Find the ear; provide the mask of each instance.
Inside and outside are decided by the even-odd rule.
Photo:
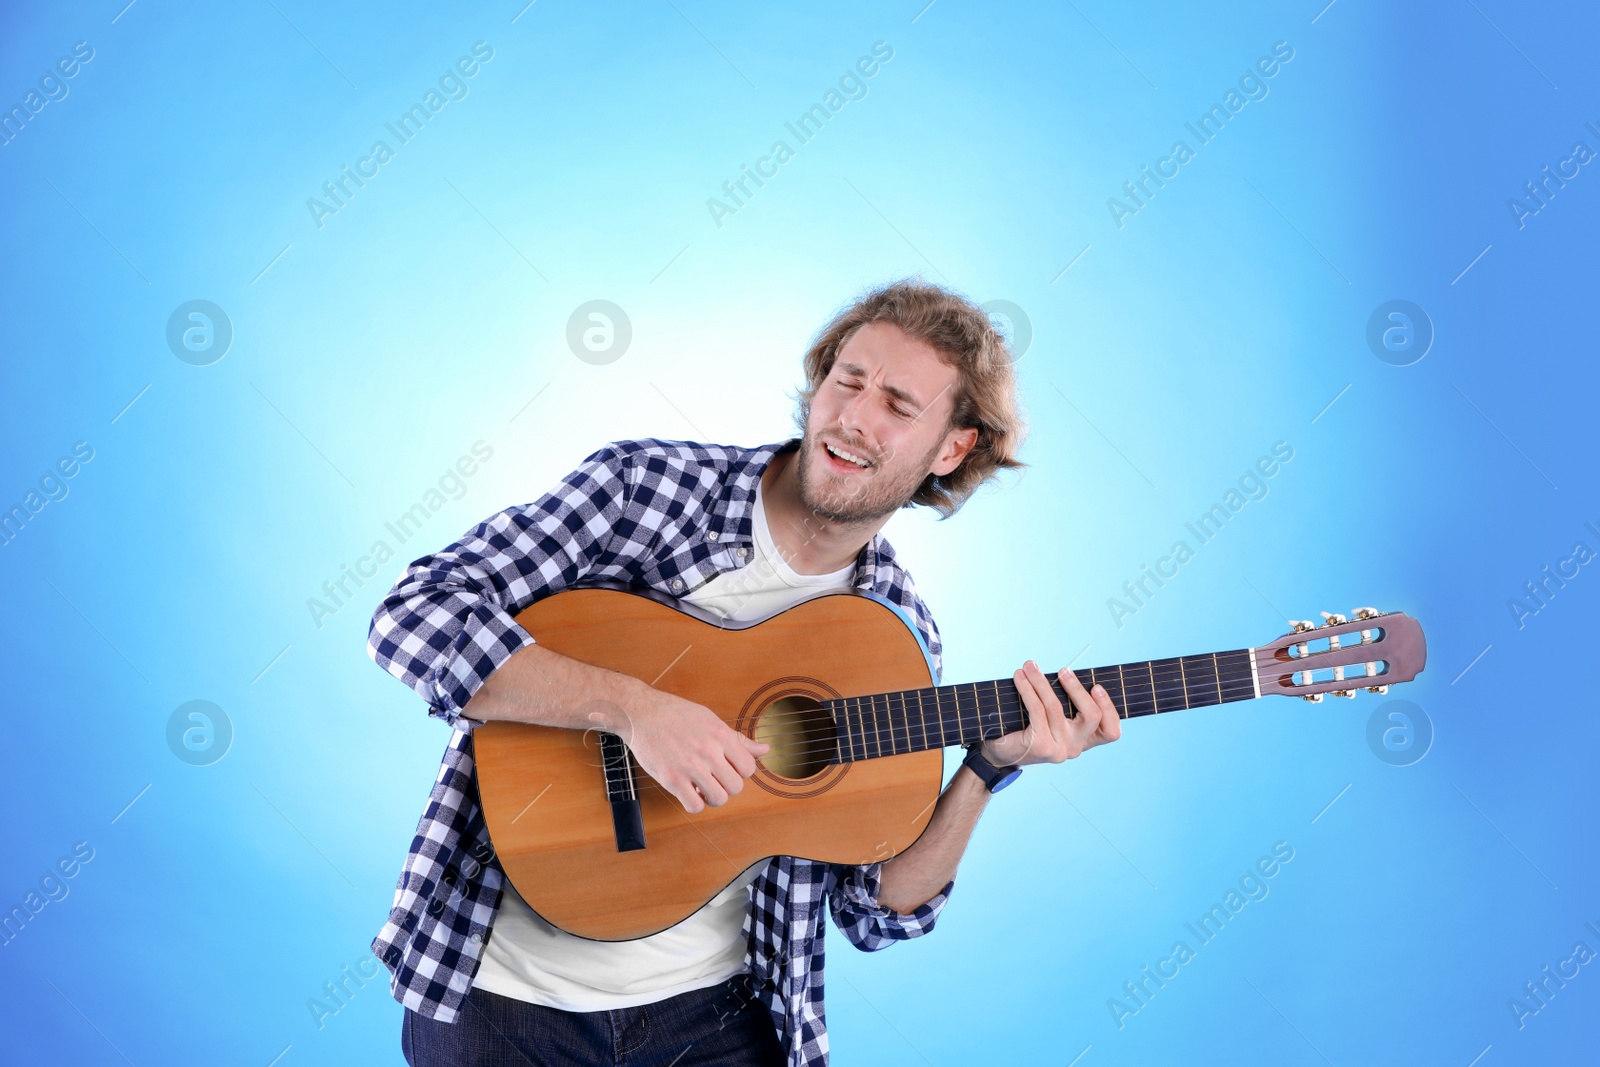
[[[942,477],[954,471],[963,462],[978,440],[978,429],[969,427],[953,429],[948,432],[934,463],[930,469],[930,473]]]

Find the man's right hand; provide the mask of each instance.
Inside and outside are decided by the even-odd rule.
[[[640,768],[682,803],[688,813],[701,812],[707,805],[720,806],[743,789],[743,780],[755,772],[756,758],[766,754],[771,745],[753,740],[730,727],[709,708],[640,683],[641,692],[625,707],[618,709],[623,720],[614,731],[627,744]]]
[[[630,748],[638,765],[692,814],[703,810],[706,805],[719,806],[742,789],[743,779],[754,773],[756,758],[766,754],[770,746],[739,734],[706,707],[655,688],[634,677],[616,671],[595,667],[535,644],[520,649],[485,680],[462,711],[463,716],[481,721],[504,720],[617,734]]]

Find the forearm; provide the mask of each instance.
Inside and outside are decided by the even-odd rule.
[[[930,899],[953,879],[972,832],[990,797],[977,775],[962,766],[955,773],[937,802],[928,827],[912,846],[881,865],[878,903],[902,913],[908,913]]]
[[[644,684],[631,676],[586,664],[536,644],[522,648],[507,659],[475,692],[461,714],[478,721],[504,720],[575,729],[595,728],[628,737],[625,709],[640,699]]]

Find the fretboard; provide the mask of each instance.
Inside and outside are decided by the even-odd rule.
[[[995,680],[842,698],[823,702],[838,726],[838,763],[960,745],[1026,729],[1029,717],[1013,680]],[[1254,698],[1256,693],[1249,648],[1222,652],[1077,670],[1073,672],[1086,689],[1098,684],[1104,687],[1123,719]],[[1077,713],[1060,683],[1051,675],[1051,685],[1070,718]]]

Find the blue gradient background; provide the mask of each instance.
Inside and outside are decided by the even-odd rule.
[[[935,936],[866,956],[831,934],[828,1016],[837,1063],[1536,1064],[1593,1057],[1600,1031],[1600,975],[1587,965],[1521,1029],[1507,1002],[1600,924],[1592,672],[1598,578],[1587,567],[1520,629],[1507,602],[1600,522],[1593,457],[1595,244],[1600,178],[1589,165],[1520,230],[1506,201],[1600,122],[1592,9],[1477,2],[1181,5],[814,4],[794,11],[712,3],[389,5],[348,12],[287,0],[215,6],[118,0],[4,14],[0,99],[8,109],[78,40],[95,56],[1,153],[6,351],[0,504],[10,508],[80,439],[95,456],[0,553],[11,682],[0,910],[11,910],[79,840],[95,857],[0,953],[0,1060],[10,1063],[399,1064],[399,1008],[375,980],[319,1025],[307,1002],[363,956],[382,918],[447,733],[363,652],[369,613],[404,566],[503,506],[532,500],[602,441],[647,435],[755,444],[787,435],[800,352],[828,316],[862,287],[911,273],[1024,308],[1034,338],[1018,364],[1032,428],[1026,473],[982,492],[951,522],[904,513],[887,530],[943,626],[951,681],[1005,676],[1026,656],[1052,669],[1264,643],[1296,619],[1370,603],[1422,619],[1431,645],[1427,673],[1395,694],[1313,705],[1276,699],[1130,723],[1120,743],[1025,775],[983,817]],[[1120,229],[1105,204],[1280,39],[1296,53],[1254,101]],[[1105,603],[1280,439],[1295,459],[1134,616],[1115,625]],[[495,54],[428,126],[319,229],[305,205],[479,39]],[[1279,840],[1296,852],[1255,901],[1119,1029],[1109,1005]],[[199,297],[223,306],[236,334],[226,358],[202,368],[175,359],[163,336],[174,307]],[[1426,359],[1397,369],[1366,347],[1367,316],[1394,297],[1418,302],[1437,331]],[[601,297],[627,310],[635,338],[617,363],[581,363],[564,342],[572,309]],[[167,748],[167,717],[193,698],[221,705],[235,732],[225,759],[194,768]],[[1367,746],[1368,716],[1401,696],[1425,710],[1436,736],[1423,760],[1394,768]],[[895,55],[812,142],[797,147],[784,129],[880,39]],[[480,439],[494,455],[404,547],[384,531]],[[796,157],[718,228],[705,202],[782,137]],[[319,628],[306,603],[382,537],[398,554]]]

